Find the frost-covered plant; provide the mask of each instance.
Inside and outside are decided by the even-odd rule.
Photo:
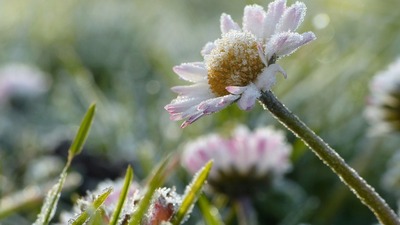
[[[315,35],[311,32],[300,34],[295,32],[303,20],[306,8],[303,3],[297,2],[290,7],[286,7],[286,0],[276,0],[267,5],[269,10],[265,11],[260,5],[245,6],[242,28],[232,20],[230,16],[225,14],[221,16],[221,26],[222,37],[213,42],[207,43],[201,52],[204,58],[202,62],[185,63],[174,67],[174,71],[183,79],[194,84],[186,86],[176,86],[171,89],[179,95],[171,103],[165,106],[170,115],[170,120],[185,120],[181,126],[183,128],[194,122],[203,116],[217,112],[236,102],[241,110],[250,110],[258,99],[266,110],[267,109],[284,125],[296,135],[301,138],[322,161],[332,169],[353,192],[375,215],[382,223],[399,225],[400,221],[394,212],[374,189],[352,168],[326,143],[280,102],[270,90],[275,81],[275,75],[279,72],[286,76],[286,72],[275,62],[281,57],[290,54],[303,45],[315,39]]]
[[[98,210],[102,211],[102,219],[105,224],[109,224],[112,216],[118,204],[119,198],[124,185],[124,179],[118,179],[115,181],[105,181],[99,184],[94,191],[88,191],[87,195],[77,201],[73,208],[73,212],[62,212],[60,219],[60,224],[69,224],[73,222],[85,211],[90,208],[93,202],[103,193],[109,189],[112,190]],[[177,211],[182,199],[180,195],[176,193],[174,189],[164,187],[156,189],[156,190],[151,200],[150,206],[141,223],[143,225],[157,225],[164,221],[169,221]],[[146,190],[134,181],[130,186],[122,211],[118,219],[118,224],[128,224],[131,215],[136,209]]]
[[[259,5],[245,6],[242,29],[228,14],[221,14],[220,25],[222,37],[205,45],[201,52],[204,60],[200,62],[184,63],[173,68],[174,72],[182,79],[194,84],[186,86],[176,86],[171,89],[179,96],[164,108],[170,113],[171,120],[185,120],[182,127],[189,125],[203,116],[219,111],[236,101],[241,110],[250,110],[261,95],[261,91],[267,91],[274,85],[276,73],[281,72],[286,78],[286,72],[275,62],[279,59],[292,53],[302,46],[315,39],[315,35],[311,31],[300,34],[296,32],[303,20],[306,12],[306,7],[301,1],[286,7],[286,0],[276,0],[268,5],[267,12]]]

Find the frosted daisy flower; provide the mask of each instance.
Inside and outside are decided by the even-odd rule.
[[[374,76],[370,83],[370,96],[368,97],[367,106],[365,110],[365,115],[371,126],[370,130],[371,134],[381,134],[390,131],[400,131],[400,58],[383,71]]]
[[[70,224],[85,210],[89,207],[96,198],[110,188],[112,188],[112,191],[100,208],[103,212],[103,219],[106,223],[110,222],[111,217],[117,205],[124,181],[123,179],[119,179],[114,182],[112,181],[107,181],[100,183],[94,191],[88,191],[87,195],[77,201],[73,208],[73,212],[62,212],[60,218],[60,224]],[[139,225],[158,225],[165,221],[169,221],[175,213],[176,213],[181,202],[181,196],[176,193],[174,189],[164,187],[162,188],[158,188],[153,195],[149,209]],[[127,224],[130,218],[130,216],[137,208],[138,203],[142,198],[145,191],[135,182],[133,182],[130,187],[126,201],[122,209],[118,224]]]
[[[164,108],[170,113],[171,120],[186,120],[180,127],[185,127],[203,116],[219,111],[236,101],[241,110],[250,110],[255,104],[256,99],[260,97],[262,91],[267,91],[274,85],[278,71],[286,77],[285,71],[275,61],[292,53],[300,47],[308,43],[316,38],[313,32],[300,33],[295,32],[304,19],[306,8],[303,2],[297,2],[289,7],[286,6],[286,0],[276,0],[268,5],[267,12],[259,5],[245,6],[242,29],[228,14],[221,14],[220,25],[222,37],[212,42],[207,43],[201,51],[204,61],[200,62],[184,63],[173,68],[174,72],[181,78],[194,84],[191,85],[173,87],[171,91],[175,91],[179,96]]]
[[[104,211],[104,221],[108,222],[111,218],[113,212],[118,202],[119,196],[123,187],[124,179],[118,179],[115,181],[107,180],[99,183],[95,190],[91,191],[87,191],[87,195],[77,200],[73,207],[73,212],[62,212],[60,216],[60,224],[70,224],[76,218],[85,210],[92,205],[92,202],[100,195],[110,188],[113,190],[102,205],[100,209]],[[133,182],[130,186],[127,198],[128,198],[123,209],[121,220],[123,220],[125,215],[128,215],[132,213],[134,209],[134,203],[138,202],[141,197],[140,188],[139,183]]]
[[[187,144],[184,148],[181,160],[183,166],[193,175],[210,160],[214,160],[213,166],[208,178],[208,182],[215,191],[234,197],[248,196],[254,193],[259,189],[266,186],[275,178],[279,178],[291,168],[291,163],[289,158],[292,148],[287,142],[283,133],[270,127],[260,128],[251,133],[245,126],[239,126],[233,132],[230,138],[225,138],[217,134],[211,134],[200,138]]]

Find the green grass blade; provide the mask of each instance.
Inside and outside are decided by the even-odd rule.
[[[95,212],[90,218],[87,224],[88,225],[107,225],[106,223],[103,219],[103,215],[104,211],[100,210],[96,210]]]
[[[95,104],[92,104],[87,111],[81,123],[77,133],[71,146],[69,150],[69,154],[68,161],[72,160],[73,157],[81,152],[84,144],[88,136],[91,125],[94,117],[96,106]]]
[[[62,189],[67,175],[67,171],[74,156],[79,153],[88,135],[89,130],[94,116],[95,108],[95,104],[92,104],[89,108],[82,121],[74,141],[69,151],[68,160],[63,170],[60,175],[58,182],[51,188],[47,194],[43,204],[40,212],[34,225],[47,225],[53,217],[55,213],[60,195]]]
[[[206,197],[203,194],[199,196],[198,204],[206,224],[209,225],[222,225],[224,224],[222,220],[221,216],[218,211],[218,209],[214,206],[210,204]]]
[[[138,225],[147,211],[150,205],[151,199],[156,189],[161,186],[164,181],[165,173],[164,173],[166,166],[167,166],[169,157],[166,157],[157,169],[152,178],[149,182],[147,191],[143,198],[139,201],[138,209],[132,214],[131,219],[129,222],[129,225]]]
[[[57,183],[51,188],[47,194],[41,209],[41,211],[38,216],[37,219],[33,225],[47,225],[53,217],[55,213],[57,207],[56,206],[60,197],[60,194],[67,175],[67,168],[69,167],[65,166],[63,170]]]
[[[185,192],[185,195],[181,204],[180,207],[172,220],[172,224],[175,225],[180,225],[188,211],[192,208],[196,200],[198,195],[199,195],[204,184],[207,178],[212,166],[213,161],[209,161],[195,176],[193,179],[192,183],[188,186]]]
[[[83,212],[73,221],[72,225],[80,225],[84,224],[87,219],[92,216],[97,214],[96,213],[97,209],[102,205],[112,191],[112,188],[108,188],[107,190],[100,195],[95,199],[90,207]]]
[[[127,198],[127,196],[129,192],[129,187],[133,180],[133,171],[131,167],[132,166],[128,166],[126,173],[124,182],[118,202],[116,207],[111,217],[110,223],[108,224],[112,225],[116,225],[124,204]]]

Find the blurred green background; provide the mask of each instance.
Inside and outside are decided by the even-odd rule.
[[[138,179],[145,177],[149,171],[166,153],[180,151],[182,144],[205,133],[216,132],[228,132],[237,123],[247,124],[251,128],[274,124],[284,130],[260,105],[249,112],[240,111],[235,104],[214,115],[206,117],[182,130],[179,122],[170,121],[168,113],[162,108],[177,96],[169,90],[172,86],[184,84],[172,71],[172,67],[181,63],[202,60],[200,51],[204,44],[219,37],[219,18],[222,12],[229,13],[240,25],[244,6],[248,4],[259,4],[266,7],[267,1],[243,1],[179,0],[159,1],[96,0],[77,1],[15,0],[0,2],[0,68],[17,63],[27,65],[43,72],[46,86],[39,94],[25,94],[11,95],[0,101],[0,197],[4,198],[33,185],[49,180],[60,172],[68,146],[87,107],[93,102],[97,102],[98,108],[94,124],[81,160],[75,163],[75,170],[83,177],[84,185],[80,187],[82,193],[106,177],[114,178],[122,174],[128,163],[132,164]],[[387,168],[387,162],[398,148],[399,140],[396,134],[378,138],[367,137],[368,124],[363,115],[370,78],[397,58],[400,51],[400,2],[396,0],[378,2],[371,0],[335,0],[319,1],[305,0],[308,10],[299,32],[313,31],[318,39],[278,62],[288,72],[288,79],[279,78],[274,90],[279,99],[320,135],[347,160],[360,165],[366,178],[384,197],[393,208],[397,209],[396,201],[400,198],[393,192],[382,187],[381,179]],[[294,150],[292,158],[294,167],[279,191],[269,189],[256,203],[261,224],[364,224],[372,224],[376,222],[371,213],[348,190],[338,191],[343,187],[338,178],[299,141],[287,131]],[[35,200],[0,220],[0,224],[31,224],[40,207],[40,200]],[[170,185],[182,186],[187,178],[183,172],[177,172],[177,177],[169,179]],[[202,219],[195,215],[186,224],[195,224]],[[71,198],[66,198],[60,208],[67,207]],[[81,180],[69,191],[74,193]],[[338,195],[343,195],[343,201],[335,201]],[[6,207],[3,200],[0,210]],[[17,198],[26,198],[18,193]]]

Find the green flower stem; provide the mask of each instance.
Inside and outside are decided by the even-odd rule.
[[[254,210],[251,200],[248,198],[244,197],[242,198],[236,199],[235,204],[236,213],[238,218],[238,224],[241,225],[256,225],[258,224],[257,219],[257,217],[255,209]]]
[[[364,204],[369,207],[378,219],[382,225],[400,225],[400,221],[394,212],[372,187],[362,178],[358,174],[355,170],[348,166],[344,160],[327,144],[309,128],[296,116],[285,107],[274,95],[270,90],[266,92],[263,92],[259,99],[263,106],[271,112],[277,119],[297,136],[302,139],[305,143],[325,164],[329,166],[360,200]]]
[[[363,140],[364,146],[349,164],[354,169],[358,172],[360,176],[366,177],[368,175],[367,173],[368,167],[375,157],[379,157],[378,156],[379,151],[377,151],[378,146],[381,144],[383,139],[380,137],[375,137],[368,140]],[[327,200],[325,206],[319,213],[317,217],[317,221],[327,221],[335,215],[340,207],[343,203],[349,192],[347,190],[345,186],[338,184],[333,189],[332,193]]]

